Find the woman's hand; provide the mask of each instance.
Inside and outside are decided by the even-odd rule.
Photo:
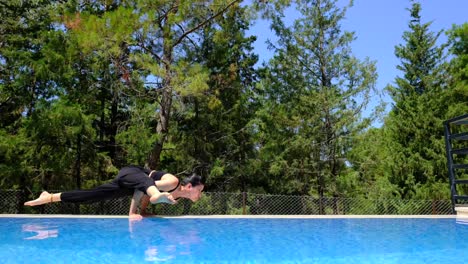
[[[136,221],[144,219],[143,218],[143,216],[139,214],[130,214],[129,216],[129,220],[131,221],[135,221],[136,219]]]

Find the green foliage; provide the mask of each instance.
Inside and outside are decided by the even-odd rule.
[[[151,146],[152,143],[158,140],[158,135],[151,128],[151,123],[154,117],[154,109],[157,107],[153,104],[141,104],[129,109],[130,113],[130,117],[125,126],[121,127],[119,132],[116,137],[118,146],[121,146],[124,153],[125,158],[129,164],[145,164],[148,154],[148,150]]]
[[[360,204],[375,204],[374,209],[390,213],[411,213],[411,209],[392,198],[419,199],[448,199],[448,193],[442,124],[444,120],[468,112],[467,24],[453,27],[449,32],[450,61],[446,63],[445,44],[436,46],[439,33],[429,32],[430,23],[421,23],[419,3],[412,4],[409,30],[403,33],[403,43],[395,48],[402,73],[388,89],[395,103],[382,128],[368,128],[376,114],[365,118],[362,114],[375,90],[376,72],[375,63],[369,59],[359,60],[353,56],[350,46],[356,35],[341,29],[348,6],[340,9],[337,1],[294,1],[300,16],[291,26],[286,26],[283,13],[292,1],[255,2],[250,6],[241,5],[236,1],[138,1],[10,1],[1,6],[0,34],[0,189],[48,189],[91,188],[114,177],[120,167],[130,164],[151,165],[177,174],[194,171],[207,177],[207,190],[235,192],[232,199],[222,199],[213,194],[194,204],[182,202],[173,212],[163,206],[157,212],[182,213],[191,208],[201,214],[222,213],[243,214],[242,192],[359,198],[357,204],[341,204],[335,200],[300,199],[296,195],[287,202],[306,212],[363,213]],[[255,69],[258,57],[253,51],[254,36],[246,36],[255,15],[270,19],[279,42],[270,44],[275,57],[260,69]],[[276,203],[253,196],[247,198],[246,213],[258,214],[272,212]],[[82,212],[91,212],[92,207],[82,207]]]
[[[105,12],[104,14],[84,13],[79,13],[69,14],[65,16],[65,26],[67,26],[76,37],[82,51],[86,54],[94,51],[103,57],[118,57],[123,53],[119,46],[123,43],[131,44],[131,36],[138,27],[138,17],[134,10],[127,8],[121,6],[111,12]]]
[[[36,177],[32,178],[31,182],[44,187],[55,186],[55,188],[64,188],[62,184],[67,182],[67,176],[71,177],[78,153],[80,153],[80,162],[87,164],[91,164],[95,161],[96,155],[93,143],[94,135],[94,131],[91,126],[92,116],[85,116],[79,106],[71,104],[65,101],[52,102],[50,108],[48,104],[38,105],[38,109],[29,119],[25,120],[24,129],[24,133],[31,141],[31,145],[25,157],[35,170]]]
[[[421,7],[419,3],[413,3],[410,10],[412,20],[409,24],[409,31],[404,32],[403,37],[405,44],[401,44],[396,47],[396,56],[402,61],[398,67],[403,73],[405,77],[396,77],[396,87],[389,86],[389,91],[395,102],[394,107],[385,121],[385,135],[388,139],[386,146],[388,155],[392,161],[389,165],[389,173],[388,178],[392,184],[396,185],[402,198],[425,197],[424,193],[431,198],[441,198],[441,192],[429,192],[422,189],[433,190],[442,183],[447,182],[445,147],[443,139],[443,129],[442,124],[446,116],[448,102],[444,99],[447,92],[444,75],[447,71],[443,62],[445,46],[436,46],[437,39],[441,32],[435,34],[429,31],[430,23],[422,24],[420,14]]]
[[[450,85],[450,91],[444,99],[449,102],[449,108],[447,112],[447,119],[464,114],[468,112],[468,104],[465,103],[468,101],[468,23],[464,23],[463,25],[453,27],[448,33],[451,54],[454,56],[450,62],[450,71],[452,78]]]
[[[12,125],[20,119],[22,114],[29,114],[33,112],[35,103],[38,98],[50,98],[56,95],[55,84],[50,79],[54,72],[54,68],[58,68],[59,63],[49,49],[54,40],[54,35],[48,34],[51,23],[49,12],[51,5],[50,1],[11,1],[2,5],[0,13],[2,20],[0,24],[1,39],[0,52],[0,118],[2,122],[1,127]]]
[[[16,134],[10,134],[8,130],[0,129],[0,188],[5,189],[17,189],[21,187],[21,182],[20,175],[31,175],[31,168],[27,161],[24,158],[24,152],[27,151],[30,142],[26,136],[22,133]]]
[[[253,66],[256,62],[257,57],[251,52],[254,39],[245,37],[245,32],[248,27],[248,22],[245,17],[245,9],[234,5],[226,13],[212,21],[200,32],[195,35],[202,41],[198,51],[186,46],[185,51],[189,56],[182,62],[177,63],[181,68],[176,70],[178,78],[173,82],[180,98],[174,105],[174,117],[171,129],[170,141],[174,143],[175,149],[166,151],[164,155],[163,165],[177,171],[196,171],[200,174],[209,177],[207,182],[210,187],[227,191],[245,188],[252,179],[246,173],[250,159],[253,155],[252,143],[248,131],[248,124],[255,110],[255,106],[251,98],[253,86],[252,82],[256,77]],[[187,63],[194,60],[199,63]],[[183,71],[186,76],[181,78]]]
[[[201,65],[197,64],[189,65],[188,63],[181,61],[178,66],[175,70],[178,78],[173,81],[174,89],[180,96],[185,97],[189,96],[198,97],[202,97],[209,88],[207,82],[209,78],[207,71]]]
[[[201,212],[198,214],[202,215],[206,214],[208,215],[213,214],[217,214],[219,213],[218,209],[215,205],[215,202],[212,196],[203,195],[201,199],[192,205],[192,209],[196,211],[194,212]]]
[[[340,194],[340,186],[346,170],[347,154],[355,136],[369,125],[369,121],[361,118],[362,110],[367,104],[376,80],[375,63],[368,60],[360,61],[352,56],[350,45],[354,38],[354,33],[341,30],[340,21],[344,18],[346,10],[337,8],[335,1],[296,1],[297,9],[302,15],[290,28],[285,26],[280,15],[273,18],[273,28],[279,38],[278,46],[274,46],[275,54],[265,71],[265,77],[261,83],[262,108],[257,113],[259,134],[260,156],[267,169],[271,191],[292,194],[316,194],[320,196],[329,195],[335,196]]]

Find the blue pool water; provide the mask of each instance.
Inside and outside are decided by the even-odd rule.
[[[455,219],[417,219],[413,218],[393,219],[199,219],[175,218],[147,218],[137,222],[131,222],[123,218],[106,219],[102,218],[79,219],[75,218],[0,218],[0,263],[196,263],[462,263],[468,261],[468,225],[456,223]]]

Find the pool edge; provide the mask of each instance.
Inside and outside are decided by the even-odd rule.
[[[166,216],[162,215],[160,216],[151,216],[148,218],[202,218],[225,219],[231,218],[248,219],[266,218],[273,219],[323,219],[358,218],[431,218],[457,218],[457,215],[194,215],[172,216]],[[70,215],[48,214],[0,214],[0,218],[128,218],[128,215]]]

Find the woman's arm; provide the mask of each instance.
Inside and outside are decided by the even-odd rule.
[[[132,198],[131,201],[129,212],[129,217],[130,219],[134,219],[138,220],[143,218],[142,217],[140,214],[137,213],[138,202],[139,203],[144,193],[138,190],[135,190]]]
[[[150,214],[146,212],[147,206],[148,208],[149,200],[149,196],[145,195],[144,195],[141,200],[140,209],[141,216],[142,215],[148,215]]]

